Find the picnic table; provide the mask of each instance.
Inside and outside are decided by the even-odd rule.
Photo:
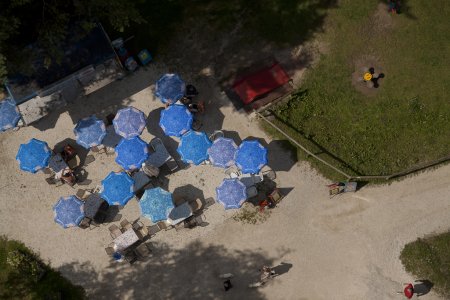
[[[174,208],[169,214],[168,219],[167,217],[167,222],[171,224],[171,225],[175,225],[183,221],[193,215],[192,209],[188,202],[184,202],[184,203]]]
[[[60,153],[52,155],[49,161],[49,167],[54,173],[55,171],[55,177],[56,179],[60,179],[62,176],[64,171],[70,170],[69,166],[67,164],[62,157]]]
[[[98,212],[105,206],[106,202],[105,200],[101,198],[98,194],[94,193],[92,193],[85,199],[84,210],[85,216],[91,219],[94,219]]]
[[[163,144],[158,144],[153,148],[154,152],[150,153],[149,158],[144,163],[147,165],[151,165],[159,168],[172,158],[171,156]]]
[[[119,143],[122,138],[122,137],[115,132],[114,126],[111,125],[106,127],[106,135],[103,140],[102,143],[105,147],[115,148]]]
[[[146,186],[151,181],[149,177],[141,170],[141,171],[136,172],[132,175],[132,179],[135,181],[134,186],[134,192],[136,193],[138,192]]]
[[[124,251],[125,250],[140,240],[137,234],[134,230],[135,229],[128,229],[119,236],[113,240],[115,251],[120,252]]]
[[[255,184],[260,182],[264,180],[263,179],[261,175],[249,174],[243,174],[237,178],[247,187],[250,187],[255,185]]]

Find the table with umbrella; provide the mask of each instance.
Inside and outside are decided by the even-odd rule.
[[[116,157],[115,161],[120,165],[126,170],[139,169],[144,161],[145,161],[149,158],[148,145],[143,140],[138,137],[134,137],[129,139],[122,139],[120,143],[115,147]]]
[[[142,215],[150,219],[154,223],[161,221],[166,220],[169,214],[174,207],[173,201],[171,193],[166,191],[159,187],[156,188],[146,189],[139,203]]]
[[[192,129],[193,117],[191,113],[184,105],[173,105],[161,111],[160,120],[159,124],[162,129],[166,135],[179,137],[188,131]]]
[[[73,195],[66,197],[61,197],[58,201],[54,206],[53,209],[55,217],[54,218],[55,222],[59,224],[64,228],[66,228],[78,226],[85,216],[84,211],[84,203],[79,199]]]
[[[216,188],[216,194],[218,203],[219,201],[223,205],[225,209],[237,209],[241,207],[243,203],[247,200],[247,196],[246,187],[242,182],[237,179],[227,179],[222,180],[224,181]]]
[[[244,140],[241,144],[235,154],[235,162],[239,169],[244,173],[256,174],[260,172],[261,168],[267,164],[267,149],[260,144],[258,140]]]
[[[120,109],[113,120],[114,130],[115,128],[116,133],[127,139],[138,136],[141,134],[146,125],[146,120],[145,116],[143,112],[133,107],[125,107],[127,108]]]
[[[208,159],[208,149],[211,147],[212,143],[204,132],[189,131],[181,137],[181,140],[177,149],[177,151],[181,156],[182,160],[187,163],[198,165],[204,161]]]
[[[46,142],[32,138],[28,143],[20,145],[16,158],[19,163],[20,169],[28,172],[35,173],[40,170],[48,166],[49,160],[51,156],[51,151]]]
[[[87,149],[101,144],[106,135],[106,128],[104,122],[94,115],[89,117],[81,119],[77,124],[74,129],[74,133],[76,137],[76,142],[80,145]]]
[[[155,91],[155,95],[165,104],[166,103],[173,104],[179,100],[185,95],[186,87],[185,83],[178,74],[166,74],[159,78],[159,79],[156,83]]]
[[[100,196],[107,201],[109,205],[116,205],[125,206],[128,202],[134,195],[133,191],[134,189],[134,181],[127,173],[123,172],[112,172],[101,182],[102,186]]]
[[[215,140],[212,144],[212,146],[208,149],[209,159],[213,166],[217,166],[223,168],[227,168],[235,164],[234,157],[236,152],[238,148],[233,140],[229,138],[220,137]]]
[[[0,102],[0,131],[5,131],[12,128],[16,127],[19,120],[20,120],[21,116],[16,104],[13,100],[9,99],[6,99]]]

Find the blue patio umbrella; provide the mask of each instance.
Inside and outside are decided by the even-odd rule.
[[[79,199],[73,195],[66,197],[61,197],[55,205],[54,204],[53,210],[55,215],[54,219],[56,223],[60,224],[64,228],[78,226],[84,217],[84,203]]]
[[[77,124],[74,129],[74,133],[76,137],[76,142],[80,145],[87,149],[89,149],[102,143],[102,141],[106,135],[106,128],[104,122],[94,115],[89,117],[81,119]]]
[[[162,128],[166,135],[171,136],[180,136],[190,130],[192,126],[193,118],[192,114],[189,111],[184,105],[171,105],[171,106],[161,111],[159,126]]]
[[[166,191],[159,187],[156,188],[146,189],[142,197],[139,202],[142,215],[150,219],[154,223],[167,219],[168,215],[174,207],[171,193]]]
[[[186,87],[185,82],[181,79],[179,75],[175,74],[165,74],[158,80],[156,84],[155,95],[160,98],[163,103],[168,103],[173,104],[184,96]]]
[[[149,156],[148,149],[148,145],[143,140],[138,137],[134,137],[129,139],[122,139],[115,149],[116,155],[115,161],[120,165],[126,170],[139,169],[143,162],[147,160]]]
[[[46,142],[32,138],[27,144],[21,144],[15,159],[19,162],[20,169],[28,172],[35,173],[40,170],[48,166],[48,163],[51,156],[51,151],[48,146]]]
[[[9,99],[5,99],[5,100],[0,102],[0,131],[4,131],[11,128],[14,128],[17,124],[20,118],[20,114],[15,102],[13,100]]]
[[[184,162],[193,164],[197,165],[204,161],[208,159],[208,150],[212,143],[204,132],[189,131],[189,132],[183,135],[179,144],[177,150],[181,157]]]
[[[217,201],[221,203],[226,209],[235,209],[240,208],[247,198],[246,187],[239,179],[230,179],[226,178],[228,179],[224,179],[220,186],[216,188]]]
[[[134,185],[134,181],[127,173],[123,172],[111,172],[102,182],[102,190],[100,196],[104,199],[111,205],[119,205],[124,206],[134,196],[133,189]]]
[[[234,141],[228,138],[220,137],[215,140],[210,148],[208,149],[209,159],[214,166],[225,168],[232,166],[234,163],[234,156],[238,148]]]
[[[236,164],[240,170],[244,173],[248,173],[255,174],[259,172],[263,166],[267,164],[267,149],[260,144],[257,140],[247,140],[242,142],[235,154],[235,160]]]
[[[117,113],[113,121],[114,128],[117,134],[118,134],[125,138],[131,138],[137,136],[141,134],[146,125],[146,120],[145,116],[143,112],[133,107],[125,107],[127,108],[120,109]]]

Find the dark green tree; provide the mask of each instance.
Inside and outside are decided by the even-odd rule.
[[[17,66],[24,65],[23,59],[29,56],[23,52],[24,45],[36,42],[52,57],[58,60],[61,56],[59,44],[66,38],[68,27],[71,23],[77,22],[86,32],[93,27],[96,21],[101,21],[107,23],[117,31],[122,31],[133,22],[138,23],[144,22],[136,6],[141,1],[126,0],[12,0],[7,1],[0,1],[0,82],[4,80],[11,65]]]

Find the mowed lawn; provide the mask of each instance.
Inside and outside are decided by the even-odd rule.
[[[366,0],[362,1],[342,0],[337,8],[330,9],[323,39],[326,50],[318,64],[308,72],[298,94],[287,103],[275,109],[275,113],[287,126],[281,126],[302,143],[322,157],[352,174],[371,175],[382,175],[400,171],[418,164],[434,160],[450,154],[450,0],[423,1],[419,0],[404,1],[404,11],[398,15],[387,14],[381,2]],[[352,85],[352,76],[357,61],[373,61],[382,68],[385,78],[380,81],[380,86],[373,95],[365,95]],[[328,177],[339,177],[328,169],[310,159]]]

